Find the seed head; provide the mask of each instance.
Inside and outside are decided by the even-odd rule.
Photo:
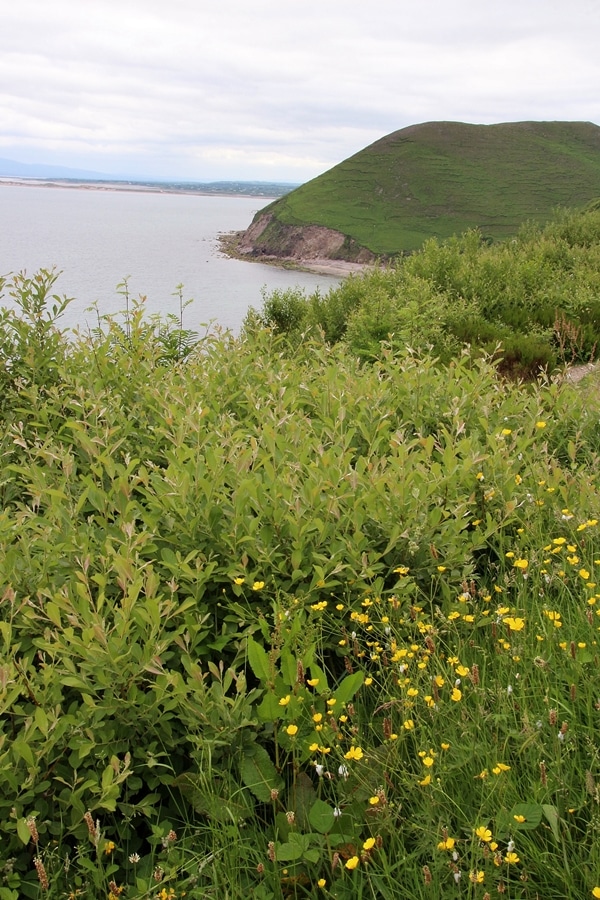
[[[49,888],[49,882],[45,867],[42,860],[38,854],[33,860],[36,870],[39,882],[42,890],[46,892]]]

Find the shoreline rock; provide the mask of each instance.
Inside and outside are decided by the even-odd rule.
[[[356,243],[353,239],[339,231],[318,225],[293,225],[282,223],[271,213],[266,212],[258,215],[247,229],[237,235],[235,251],[239,258],[250,258],[268,261],[296,262],[304,267],[318,267],[319,271],[333,269],[346,272],[360,270],[365,266],[375,264],[377,260],[375,254]]]

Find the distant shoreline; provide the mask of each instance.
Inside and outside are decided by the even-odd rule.
[[[112,192],[157,193],[205,196],[214,196],[261,200],[278,199],[281,195],[274,192],[264,193],[255,193],[221,189],[207,190],[205,185],[199,185],[198,189],[186,186],[176,187],[168,184],[109,181],[66,180],[50,178],[34,178],[14,176],[0,176],[0,186],[37,187]]]

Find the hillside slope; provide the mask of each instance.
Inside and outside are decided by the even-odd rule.
[[[600,126],[583,122],[527,122],[490,125],[477,125],[449,122],[433,122],[404,128],[383,138],[260,211],[239,243],[240,252],[252,255],[299,258],[322,257],[357,260],[418,249],[428,237],[445,238],[476,226],[489,238],[501,239],[514,234],[524,220],[546,221],[557,206],[579,206],[600,194]]]

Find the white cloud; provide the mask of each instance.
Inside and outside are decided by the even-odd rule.
[[[308,0],[287,6],[274,0],[225,0],[209,6],[190,0],[102,0],[23,0],[3,14],[0,48],[0,155],[124,173],[195,178],[275,178],[295,181],[310,178],[387,133],[410,124],[435,119],[488,122],[528,119],[585,119],[600,123],[600,66],[596,46],[600,25],[600,0],[571,0],[568,9],[562,0],[509,0],[501,5],[472,0],[418,2],[414,0]]]

